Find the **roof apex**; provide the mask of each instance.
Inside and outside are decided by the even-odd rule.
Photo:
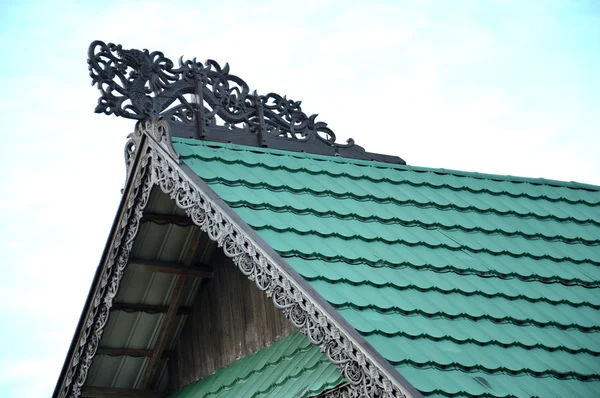
[[[97,86],[101,93],[95,112],[139,120],[147,120],[161,114],[171,126],[172,135],[210,141],[231,142],[247,145],[354,158],[401,164],[405,164],[404,160],[396,156],[369,153],[349,139],[346,144],[336,143],[335,133],[323,121],[316,121],[317,115],[308,115],[302,111],[301,103],[275,93],[260,95],[255,91],[251,92],[247,83],[231,73],[228,63],[223,68],[214,60],[202,62],[180,58],[177,66],[160,51],[123,49],[122,45],[93,41],[88,49],[88,62],[92,84]]]

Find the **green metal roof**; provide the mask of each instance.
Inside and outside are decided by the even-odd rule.
[[[313,346],[305,336],[297,331],[287,337],[255,353],[234,362],[230,365],[199,381],[191,384],[170,396],[170,398],[249,398],[260,397],[295,398],[312,397],[345,382],[340,372],[326,357],[317,346]]]
[[[574,183],[429,169],[174,138],[174,145],[185,163],[206,182],[300,274],[419,391],[428,396],[539,396],[600,397],[600,187]]]

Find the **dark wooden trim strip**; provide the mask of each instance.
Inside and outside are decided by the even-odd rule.
[[[153,350],[154,351],[146,366],[141,382],[140,387],[144,389],[150,388],[155,375],[158,369],[159,361],[168,342],[172,325],[176,315],[186,283],[189,278],[186,274],[178,275],[176,283],[170,298],[169,307],[167,312],[163,317]],[[183,266],[188,267],[195,260],[200,248],[200,237],[203,232],[198,228],[191,230],[191,245],[183,260]]]
[[[113,303],[110,311],[121,311],[130,313],[135,312],[142,312],[152,314],[166,313],[169,307],[160,305],[141,304],[121,303]],[[191,312],[191,308],[187,307],[179,307],[177,313],[179,315],[186,315]]]
[[[140,161],[146,152],[147,144],[146,142],[147,138],[143,135],[137,151],[131,171],[126,183],[121,200],[112,225],[111,229],[92,283],[84,306],[75,331],[67,354],[52,396],[58,398],[64,383],[66,375],[70,367],[75,351],[78,347],[79,340],[84,329],[96,293],[100,287],[100,280],[103,272],[107,264],[108,255],[113,246],[116,233],[119,230],[122,217],[127,208],[127,204],[132,197],[135,177],[139,173],[140,165]]]
[[[118,356],[141,357],[151,357],[153,353],[153,350],[138,349],[126,348],[98,348],[96,352],[97,355]],[[170,357],[172,353],[169,351],[164,351],[162,357]]]
[[[150,359],[146,366],[140,387],[144,389],[151,387],[152,380],[156,371],[164,349],[166,347],[172,324],[176,314],[180,299],[182,295],[188,278],[184,275],[180,275],[177,281],[171,296],[171,301],[169,305],[169,309],[162,320],[158,334]]]
[[[176,263],[161,262],[141,260],[131,260],[128,265],[128,267],[134,267],[138,269],[150,272],[155,272],[166,273],[203,278],[211,278],[213,273],[213,268],[206,266],[193,266]]]
[[[141,222],[153,222],[159,224],[175,224],[181,226],[193,226],[194,224],[190,218],[186,216],[170,215],[154,213],[144,213],[142,217]]]
[[[81,394],[81,398],[164,398],[168,394],[153,390],[145,390],[121,388],[95,387],[84,387]]]

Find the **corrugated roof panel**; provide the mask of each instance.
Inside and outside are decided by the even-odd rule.
[[[103,347],[116,348],[150,349],[152,345],[152,340],[155,330],[161,322],[163,314],[152,314],[141,312],[131,312],[115,311],[109,318],[108,323],[103,336]]]
[[[103,387],[108,386],[122,388],[132,388],[135,384],[138,377],[139,373],[143,368],[148,358],[132,357],[119,357],[104,355],[96,355],[86,380],[86,386],[98,386]]]
[[[85,386],[106,387],[137,388],[156,342],[157,336],[165,316],[163,311],[170,305],[173,291],[178,276],[171,273],[153,272],[132,264],[131,259],[140,263],[147,261],[161,263],[182,263],[190,252],[189,248],[192,237],[200,235],[198,244],[201,249],[194,255],[194,265],[207,264],[216,246],[208,237],[193,232],[196,227],[165,223],[143,221],[140,225],[139,232],[117,293],[113,301],[113,307],[99,345],[99,351],[94,358]],[[184,215],[168,196],[154,190],[150,197],[144,216],[149,213],[167,215]],[[202,280],[198,278],[188,277],[179,303],[180,307],[190,307]],[[151,387],[165,390],[168,383],[167,359],[163,358],[160,362]],[[169,331],[166,348],[167,351],[171,349],[185,321],[186,315],[178,313]],[[139,309],[138,305],[161,306],[164,308]]]
[[[191,384],[169,396],[173,398],[200,398],[213,397],[252,398],[259,397],[298,398],[315,396],[344,382],[342,375],[336,367],[330,363],[324,354],[320,352],[318,347],[313,346],[304,335],[296,332],[283,339],[257,352],[234,362],[230,365],[199,381]]]
[[[426,395],[488,396],[600,396],[600,188],[583,184],[431,169],[212,143],[177,138],[173,141],[183,160],[359,331],[405,378]]]

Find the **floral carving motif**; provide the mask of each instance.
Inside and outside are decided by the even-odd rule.
[[[253,133],[303,142],[321,142],[329,146],[351,147],[355,145],[351,139],[346,145],[335,144],[336,138],[332,130],[328,128],[326,123],[316,121],[317,114],[309,116],[302,111],[300,101],[293,101],[274,93],[262,95],[250,91],[248,84],[239,77],[229,73],[229,64],[222,67],[215,61],[209,59],[204,63],[180,58],[177,66],[161,52],[135,49],[125,49],[120,45],[95,41],[90,44],[88,52],[88,62],[92,84],[97,86],[101,93],[95,112],[142,120],[161,114],[168,120],[188,124],[196,124],[200,113],[206,127],[219,124],[231,129],[246,129]]]
[[[119,222],[108,256],[95,292],[94,299],[86,315],[85,322],[64,377],[62,385],[58,393],[58,398],[75,397],[80,395],[107,322],[112,302],[117,293],[140,223],[143,209],[146,207],[153,184],[147,171],[148,158],[143,158],[139,170],[136,174],[131,193],[124,212]]]
[[[325,391],[315,398],[357,398],[359,397],[357,389],[352,389],[349,384],[344,384],[333,389]]]

